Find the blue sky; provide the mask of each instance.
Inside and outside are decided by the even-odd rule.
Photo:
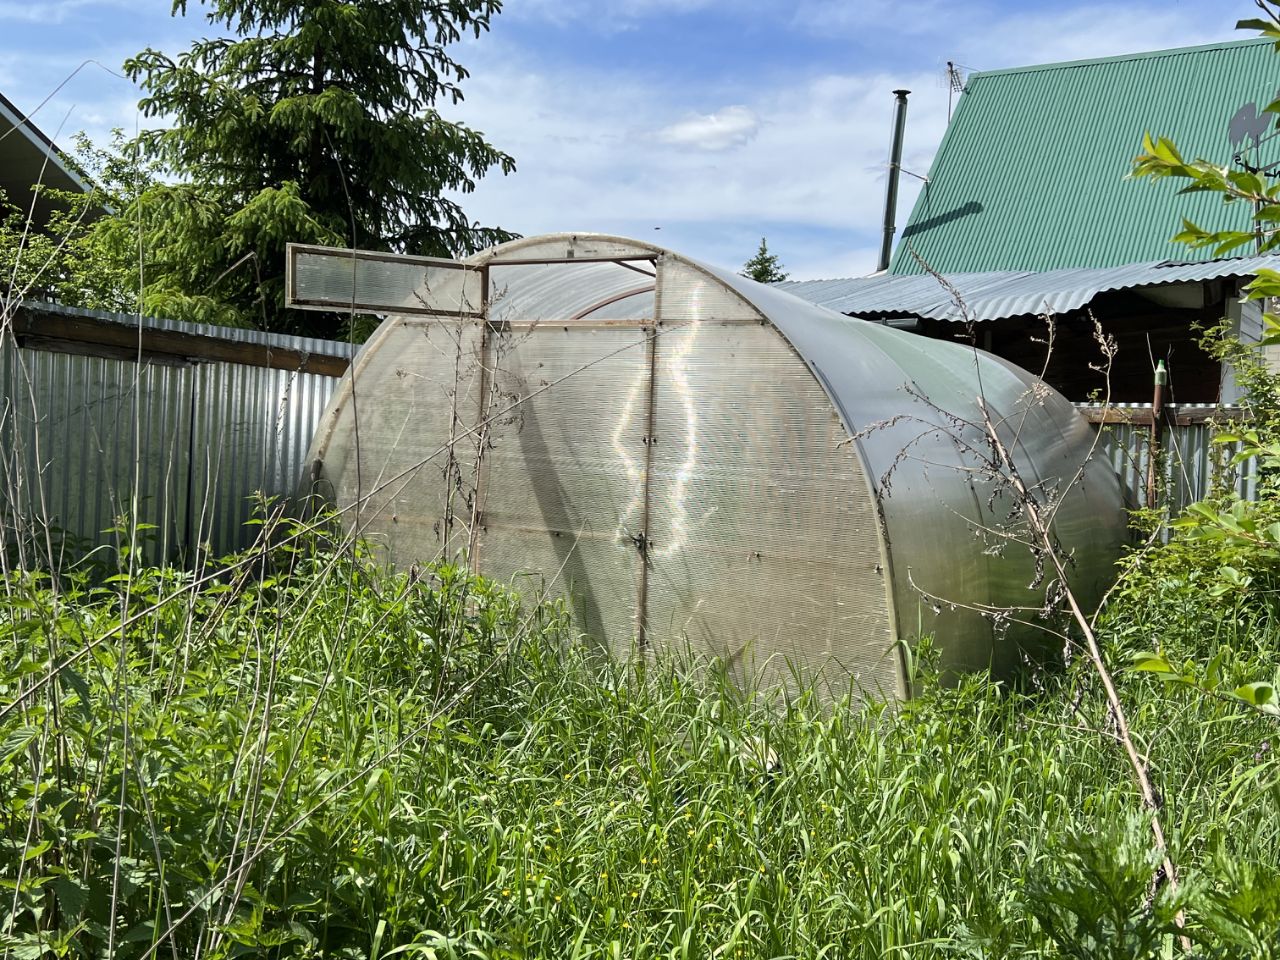
[[[981,70],[1235,39],[1234,21],[1256,14],[1251,0],[1132,0],[1114,3],[1014,0],[508,0],[491,33],[460,45],[455,54],[472,71],[463,104],[448,111],[515,156],[519,170],[509,177],[490,176],[463,203],[472,218],[528,234],[562,230],[613,232],[649,239],[717,265],[736,267],[753,253],[762,234],[795,278],[859,275],[873,270],[878,243],[894,88],[911,88],[904,167],[925,174],[947,120],[946,61]],[[130,132],[151,122],[137,114],[135,88],[107,72],[147,45],[175,55],[211,30],[196,0],[185,18],[172,18],[162,0],[0,0],[0,88],[22,111],[37,108],[37,124],[61,143],[80,129],[101,140],[113,126]],[[899,221],[908,215],[917,183],[906,177]]]

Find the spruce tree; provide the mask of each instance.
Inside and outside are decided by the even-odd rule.
[[[436,104],[459,104],[467,71],[448,50],[466,34],[481,35],[501,8],[501,0],[208,0],[208,22],[231,35],[199,40],[176,59],[149,48],[126,62],[126,70],[145,90],[140,106],[146,116],[167,118],[172,125],[145,131],[139,139],[140,152],[167,170],[171,182],[151,187],[141,198],[147,278],[144,310],[187,319],[246,323],[271,329],[330,336],[341,334],[342,318],[320,314],[286,314],[283,308],[284,243],[294,240],[439,256],[458,256],[510,237],[507,232],[472,223],[451,195],[470,192],[478,179],[495,166],[505,174],[515,169],[513,158],[489,144],[481,133],[440,116]],[[174,13],[185,12],[187,0],[175,0]]]
[[[740,273],[744,276],[762,283],[776,283],[787,279],[789,274],[783,271],[779,258],[768,251],[766,239],[762,237],[756,254],[745,263]]]

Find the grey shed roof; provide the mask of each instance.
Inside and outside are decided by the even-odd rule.
[[[1102,293],[1216,279],[1249,277],[1261,269],[1280,269],[1280,255],[1192,263],[1157,261],[1107,268],[1066,269],[1044,272],[1007,271],[951,274],[946,276],[881,274],[858,278],[783,282],[776,286],[794,295],[844,314],[865,317],[911,317],[948,321],[989,321],[1018,316],[1065,313],[1082,308]]]
[[[71,168],[56,145],[13,104],[0,93],[0,187],[8,196],[9,201],[25,210],[31,202],[30,190],[38,183],[69,192],[88,192],[88,186]],[[37,221],[48,215],[49,203],[39,202],[36,209]]]

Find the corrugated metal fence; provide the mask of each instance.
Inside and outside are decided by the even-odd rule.
[[[1217,425],[1240,419],[1241,410],[1237,407],[1202,404],[1166,405],[1162,424],[1157,462],[1157,490],[1160,503],[1173,514],[1219,490],[1234,490],[1242,497],[1252,499],[1256,494],[1256,462],[1253,458],[1236,465],[1231,462],[1239,450],[1239,443],[1213,443]],[[1152,404],[1118,404],[1105,409],[1081,403],[1078,407],[1101,430],[1101,450],[1117,470],[1135,505],[1145,505],[1150,461]]]
[[[348,344],[164,321],[123,317],[33,303],[23,308],[0,340],[0,548],[35,543],[35,556],[44,558],[49,542],[78,554],[87,546],[112,542],[119,517],[132,516],[151,527],[143,532],[141,545],[147,561],[183,560],[195,544],[208,544],[216,556],[252,542],[255,493],[287,497],[295,491],[313,430],[353,350]],[[149,362],[135,362],[140,352]]]

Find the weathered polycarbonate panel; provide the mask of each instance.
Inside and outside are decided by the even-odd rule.
[[[489,319],[494,324],[554,321],[651,318],[656,275],[654,265],[647,262],[596,261],[579,263],[493,265],[490,270]]]
[[[652,645],[679,649],[685,644],[723,657],[741,682],[787,683],[793,671],[806,680],[844,687],[851,676],[861,689],[900,694],[900,662],[893,646],[887,576],[874,503],[855,450],[825,392],[775,328],[761,323],[705,323],[666,328],[657,341],[655,432],[650,477],[648,636]]]
[[[1070,490],[1054,504],[1054,528],[1058,541],[1073,555],[1072,585],[1085,605],[1097,600],[1114,575],[1114,563],[1127,536],[1124,503],[1116,475],[1102,457],[1094,455],[1094,434],[1066,400],[1025,373],[980,351],[836,314],[726,272],[716,274],[752,299],[806,359],[856,435],[865,465],[877,487],[888,540],[899,626],[903,636],[934,633],[946,667],[1008,669],[1023,655],[1022,647],[1038,653],[1048,641],[1043,631],[1001,619],[996,625],[967,606],[1039,607],[1044,591],[1028,548],[1008,538],[1026,536],[1007,498],[992,499],[992,484],[976,469],[976,455],[987,451],[974,424],[981,418],[977,399],[983,396],[1025,480],[1044,489]]]
[[[460,318],[478,316],[482,309],[482,282],[479,272],[458,262],[363,251],[343,251],[330,248],[290,244],[287,248],[287,306],[305,309],[370,311],[383,314],[432,315]]]
[[[622,238],[592,234],[558,234],[518,240],[490,249],[470,258],[468,262],[475,264],[488,263],[577,259],[603,259],[654,260],[663,253],[659,249],[643,243]]]
[[[580,628],[626,654],[637,629],[636,613],[645,515],[644,488],[650,364],[646,330],[638,327],[582,329],[548,326],[491,336],[486,353],[503,406],[520,403],[511,415],[494,424],[491,445],[484,457],[481,499],[483,514],[476,561],[484,572],[505,581],[536,572],[540,588],[572,597]]]
[[[764,320],[759,311],[737,293],[703,271],[675,257],[664,260],[661,264],[660,298],[662,319],[666,321],[690,320],[695,321],[720,320]]]
[[[467,547],[470,535],[472,500],[480,437],[473,429],[479,419],[484,372],[481,362],[481,323],[399,318],[385,323],[367,346],[344,381],[320,431],[322,442],[310,457],[324,461],[323,479],[330,482],[321,487],[345,510],[347,523],[393,558],[437,559]]]

